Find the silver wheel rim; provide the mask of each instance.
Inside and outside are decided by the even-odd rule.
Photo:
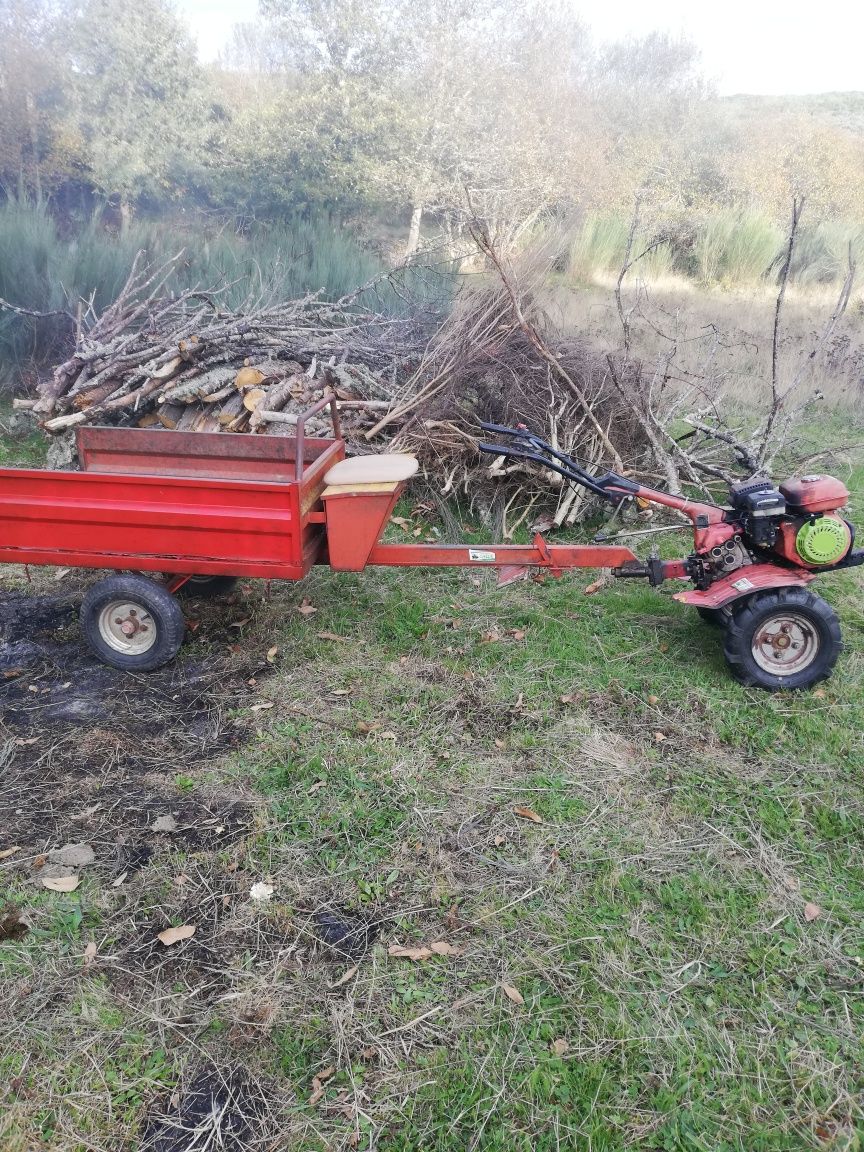
[[[764,620],[759,626],[753,636],[751,651],[756,664],[765,671],[780,676],[790,676],[807,668],[813,663],[820,649],[819,634],[812,621],[800,614],[792,612],[779,612]]]
[[[108,603],[101,609],[98,619],[98,626],[100,637],[112,650],[125,655],[141,655],[150,650],[157,641],[157,630],[155,622],[146,607],[138,603],[124,600],[116,600]]]

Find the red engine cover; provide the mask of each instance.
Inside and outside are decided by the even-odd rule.
[[[849,492],[842,482],[830,476],[810,475],[799,478],[791,478],[779,485],[779,489],[790,507],[810,513],[833,511],[842,507],[848,502]]]

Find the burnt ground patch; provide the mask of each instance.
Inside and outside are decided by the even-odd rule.
[[[140,868],[168,844],[211,849],[237,838],[249,821],[248,801],[228,795],[208,795],[189,775],[245,740],[248,729],[236,716],[250,696],[249,671],[238,658],[196,647],[195,652],[152,674],[132,675],[100,664],[80,637],[76,618],[80,596],[11,593],[0,605],[0,824],[13,843],[36,852],[69,841],[85,841],[95,848],[98,867],[117,873]],[[167,818],[170,831],[159,830]]]
[[[243,1070],[222,1070],[209,1066],[199,1070],[184,1093],[176,1091],[152,1110],[142,1135],[141,1152],[188,1152],[193,1148],[218,1148],[226,1152],[245,1152],[267,1106],[260,1087],[252,1082]]]

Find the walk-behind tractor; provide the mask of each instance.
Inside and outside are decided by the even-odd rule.
[[[502,584],[540,569],[556,577],[573,568],[611,568],[616,577],[690,581],[692,587],[675,595],[725,630],[725,655],[734,676],[744,683],[770,689],[807,687],[829,675],[843,646],[834,610],[807,589],[818,574],[864,564],[864,550],[854,550],[854,528],[840,513],[849,496],[844,484],[830,477],[808,476],[778,485],[759,478],[731,486],[729,507],[700,502],[649,488],[616,473],[594,476],[524,428],[483,427],[500,442],[481,446],[485,452],[538,463],[617,506],[633,500],[674,509],[692,522],[695,548],[685,560],[639,559],[628,547],[599,538],[587,545],[550,544],[538,533],[530,545],[471,546],[380,542],[389,518],[417,463],[410,455],[373,455],[346,459],[335,400],[327,399],[298,418],[295,436],[257,436],[88,427],[78,429],[79,473],[0,468],[0,563],[113,569],[87,590],[80,613],[85,638],[101,660],[125,670],[149,671],[173,659],[182,644],[185,621],[174,593],[223,591],[235,577],[299,580],[317,563],[339,571],[361,572],[368,565],[497,568]],[[306,420],[329,404],[333,423],[333,439],[305,437]]]

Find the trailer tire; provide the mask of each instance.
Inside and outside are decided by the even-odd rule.
[[[171,661],[177,654],[184,638],[185,624],[181,608],[171,593],[152,579],[140,575],[122,574],[102,579],[88,590],[82,603],[80,615],[82,631],[90,648],[101,661],[122,670],[144,672],[151,671]]]
[[[196,575],[190,577],[177,591],[178,595],[189,598],[211,599],[227,594],[233,590],[238,581],[238,577],[226,575]]]
[[[724,654],[732,675],[743,684],[773,691],[805,689],[829,677],[843,648],[839,620],[829,604],[804,588],[791,586],[758,593],[735,605],[725,635]]]

